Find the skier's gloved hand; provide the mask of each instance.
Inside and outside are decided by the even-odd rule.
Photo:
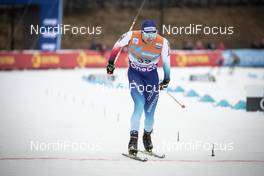
[[[170,81],[171,80],[164,80],[158,85],[160,86],[160,90],[163,90],[168,87],[168,85]]]
[[[106,70],[107,70],[107,74],[113,74],[113,73],[115,69],[114,61],[109,60],[108,63]]]

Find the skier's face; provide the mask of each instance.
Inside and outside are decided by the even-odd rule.
[[[155,39],[157,35],[157,31],[153,32],[146,32],[142,31],[142,35],[143,39],[147,42],[151,42]]]

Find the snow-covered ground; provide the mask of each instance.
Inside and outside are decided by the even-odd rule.
[[[154,150],[166,154],[166,159],[159,159],[148,157],[149,161],[144,163],[128,159],[120,154],[126,152],[129,136],[130,116],[132,112],[133,103],[128,90],[92,84],[82,78],[91,74],[105,74],[105,69],[89,69],[59,70],[17,71],[0,72],[0,175],[6,176],[21,175],[19,176],[51,175],[145,175],[264,175],[264,112],[247,112],[243,110],[236,110],[231,108],[215,107],[216,103],[206,103],[198,101],[198,98],[186,97],[184,93],[173,93],[173,96],[186,105],[185,109],[180,108],[165,92],[161,92],[155,116],[155,123],[153,136]],[[200,95],[209,94],[217,101],[224,99],[228,101],[233,105],[240,100],[246,101],[245,86],[255,84],[264,84],[264,69],[240,68],[236,70],[234,76],[229,76],[227,67],[222,69],[219,75],[217,69],[212,71],[218,81],[214,83],[204,82],[192,82],[188,80],[190,74],[201,74],[209,72],[209,68],[174,68],[172,72],[170,87],[180,86],[187,91],[193,89]],[[118,77],[115,84],[121,83],[127,87],[126,69],[116,69],[114,74]],[[143,115],[140,134],[139,147],[143,148],[141,139],[143,122]],[[213,144],[215,157],[211,157]],[[162,79],[162,69],[160,73]]]

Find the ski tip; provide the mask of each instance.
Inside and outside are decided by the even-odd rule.
[[[138,150],[138,152],[148,155],[154,157],[162,159],[165,158],[165,154],[158,154],[154,152],[149,152],[145,150]]]

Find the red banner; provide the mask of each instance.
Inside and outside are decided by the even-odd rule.
[[[222,58],[222,52],[218,50],[213,51],[209,50],[195,50],[189,51],[177,50],[173,50],[171,54],[171,65],[174,66],[183,66],[181,67],[188,66],[216,66]]]
[[[52,52],[30,51],[24,51],[20,52],[16,51],[4,51],[0,52],[0,70],[9,69],[39,69],[60,68],[64,68],[66,69],[80,67],[105,67],[107,63],[107,59],[110,53],[109,51],[102,53],[102,52],[86,50],[60,50],[62,51]],[[222,58],[222,54],[221,51],[209,51],[205,50],[197,51],[192,51],[174,50],[171,54],[171,66],[214,66],[218,64],[218,60]],[[127,53],[123,52],[120,56],[116,64],[116,67],[128,67],[128,60]],[[160,67],[161,63],[160,61],[159,65]]]

